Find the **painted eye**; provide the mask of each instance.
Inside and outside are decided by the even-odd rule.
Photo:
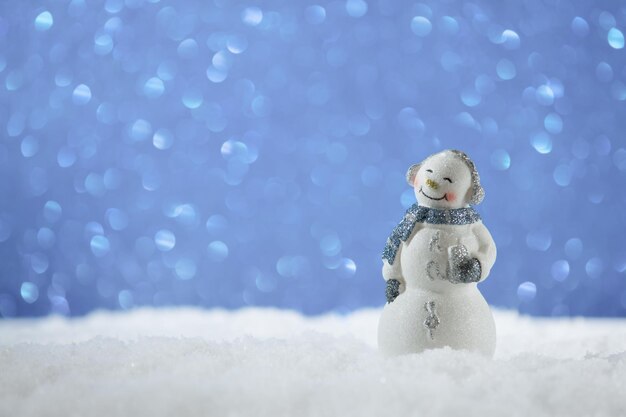
[[[434,172],[430,169],[427,169],[426,172],[432,173]]]
[[[453,183],[453,181],[448,177],[444,177],[443,180],[445,180],[449,182],[449,183]]]

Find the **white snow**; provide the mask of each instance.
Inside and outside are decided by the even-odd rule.
[[[293,312],[263,309],[249,309],[232,312],[191,309],[145,309],[122,313],[98,312],[83,318],[69,320],[57,317],[0,321],[0,416],[342,416],[611,416],[626,415],[626,320],[570,319],[533,319],[505,311],[495,311],[498,334],[498,346],[494,360],[468,353],[446,349],[395,358],[384,358],[375,350],[376,330],[380,310],[361,310],[346,316],[329,315],[310,319]]]

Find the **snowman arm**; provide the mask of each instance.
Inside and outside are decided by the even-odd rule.
[[[392,303],[398,297],[400,293],[404,292],[404,280],[402,276],[402,272],[400,262],[400,253],[404,244],[405,243],[401,243],[396,253],[393,264],[390,264],[385,258],[383,261],[382,275],[386,283],[386,287],[385,294],[387,303]]]
[[[478,259],[481,265],[481,273],[480,282],[487,278],[492,267],[495,262],[497,253],[495,243],[490,233],[484,224],[480,223],[473,228],[473,232],[478,242],[479,246],[477,252],[472,255]]]

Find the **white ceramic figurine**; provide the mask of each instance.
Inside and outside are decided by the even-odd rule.
[[[465,153],[455,150],[446,150],[428,157],[422,163],[411,166],[407,173],[407,181],[414,189],[418,203],[410,207],[389,238],[383,253],[383,276],[387,284],[387,302],[379,322],[378,335],[379,348],[384,354],[393,355],[419,352],[429,349],[448,346],[454,349],[464,349],[492,356],[495,350],[496,340],[495,324],[489,307],[476,285],[486,278],[496,259],[496,249],[493,239],[476,211],[469,206],[479,204],[484,196],[478,173],[472,161]]]

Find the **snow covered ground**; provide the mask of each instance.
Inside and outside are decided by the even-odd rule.
[[[503,311],[495,311],[498,330],[498,345],[495,360],[447,349],[396,358],[382,358],[375,349],[376,331],[379,310],[362,310],[346,316],[303,317],[297,313],[264,309],[249,309],[235,312],[182,309],[159,310],[145,309],[122,313],[100,312],[73,321],[57,317],[34,320],[0,320],[0,416],[358,416],[626,416],[626,320],[562,319],[534,319]]]

